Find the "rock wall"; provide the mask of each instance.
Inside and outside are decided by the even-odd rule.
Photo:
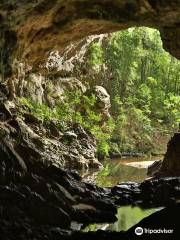
[[[24,106],[18,103],[15,104],[7,101],[0,104],[0,135],[1,145],[0,155],[3,162],[4,154],[4,147],[9,152],[8,155],[12,156],[14,160],[20,168],[23,168],[28,171],[35,169],[37,165],[43,161],[47,165],[55,164],[58,167],[71,169],[86,170],[89,168],[101,168],[102,166],[98,161],[96,157],[96,141],[93,136],[88,133],[78,124],[70,125],[68,129],[62,133],[58,127],[58,123],[52,120],[48,126],[29,112],[28,109],[21,115],[19,108],[24,108]],[[26,159],[24,164],[22,164],[22,159]]]
[[[130,204],[137,205],[145,208],[158,207],[164,206],[166,208],[143,220],[140,226],[145,227],[172,227],[177,234],[179,224],[178,219],[174,217],[174,213],[178,214],[180,211],[179,203],[176,203],[180,196],[179,186],[180,178],[171,178],[147,181],[140,184],[134,183],[122,183],[110,189],[106,188],[99,188],[93,185],[82,182],[80,177],[76,173],[64,171],[55,164],[45,159],[39,159],[37,156],[33,158],[33,153],[31,148],[27,149],[26,155],[19,157],[11,142],[7,142],[6,139],[0,139],[0,153],[3,160],[0,164],[0,235],[3,240],[12,240],[16,239],[27,240],[37,239],[41,240],[60,239],[72,239],[99,239],[135,239],[134,230],[135,226],[127,232],[113,232],[101,231],[85,233],[79,231],[83,223],[86,225],[93,223],[111,223],[116,221],[117,206],[125,206]],[[32,157],[26,158],[30,152]]]

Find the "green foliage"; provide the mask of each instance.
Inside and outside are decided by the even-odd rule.
[[[168,123],[169,124],[173,123],[172,127],[176,128],[178,127],[178,123],[180,123],[180,96],[175,96],[171,93],[169,93],[167,97],[164,101],[164,106],[165,110],[167,113],[167,118],[166,120]]]
[[[79,91],[66,93],[64,97],[64,101],[60,101],[55,107],[51,109],[47,105],[43,104],[39,104],[30,100],[26,98],[20,98],[19,100],[22,105],[29,109],[32,114],[43,121],[44,124],[48,125],[51,120],[56,120],[57,124],[61,131],[66,131],[72,123],[79,123],[81,126],[94,135],[97,141],[97,154],[102,157],[108,156],[109,152],[109,140],[114,127],[113,119],[109,119],[102,127],[102,118],[100,113],[96,113],[96,106],[95,108],[96,99],[93,94],[89,96],[83,95]]]
[[[95,137],[97,140],[97,152],[99,157],[102,158],[107,157],[109,155],[110,145],[110,141],[114,127],[115,127],[114,122],[112,118],[110,118],[103,126],[99,125],[95,125],[95,123],[91,128],[91,132]]]
[[[111,96],[112,114],[116,126],[112,138],[118,144],[120,149],[125,151],[138,150],[149,151],[153,148],[154,136],[154,132],[158,131],[163,135],[171,132],[177,129],[178,124],[180,121],[180,70],[180,62],[163,49],[159,30],[142,27],[140,28],[131,28],[127,30],[115,33],[111,37],[104,47],[94,44],[91,48],[91,58],[93,55],[93,66],[101,64],[106,66],[104,75],[107,79],[107,88]],[[96,59],[102,59],[97,62]],[[106,151],[105,145],[103,150]]]
[[[106,156],[109,156],[109,153],[110,147],[106,139],[104,140],[99,141],[98,147],[98,151],[99,157],[104,156],[102,157]]]
[[[110,175],[110,165],[108,164],[106,164],[104,168],[99,172],[98,173],[98,177],[106,177]]]
[[[83,95],[79,92],[71,92],[65,94],[65,100],[58,103],[56,107],[51,109],[44,105],[33,103],[26,99],[21,99],[21,102],[29,108],[34,114],[45,122],[47,122],[51,119],[57,119],[59,123],[59,127],[64,131],[68,128],[69,124],[74,122],[82,125],[85,129],[93,134],[97,140],[98,148],[97,152],[100,157],[108,156],[110,148],[111,142],[114,142],[115,150],[126,151],[141,151],[148,152],[156,148],[155,134],[157,131],[160,135],[165,136],[173,131],[177,129],[180,119],[180,62],[163,49],[159,31],[148,28],[143,27],[139,28],[133,28],[112,34],[112,36],[102,44],[94,42],[89,46],[87,57],[87,65],[90,69],[91,77],[97,84],[96,79],[105,86],[110,94],[112,107],[111,112],[112,118],[102,125],[102,115],[96,112],[96,98],[94,95],[88,96]]]
[[[36,117],[40,119],[44,122],[48,121],[52,119],[56,119],[56,112],[54,108],[53,110],[48,107],[48,106],[44,104],[40,104],[36,102],[34,102],[26,98],[21,98],[19,99],[21,104],[27,107]]]
[[[89,55],[88,63],[89,67],[90,67],[95,70],[98,71],[99,71],[102,64],[103,64],[104,58],[104,53],[102,48],[100,44],[98,43],[92,43],[89,48],[88,50],[89,52],[88,56]]]
[[[83,228],[83,232],[85,232],[96,231],[97,227],[97,224],[91,224],[86,227],[85,228],[84,230]]]

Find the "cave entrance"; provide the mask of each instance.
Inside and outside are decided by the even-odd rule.
[[[83,171],[82,176],[85,181],[94,182],[99,186],[104,187],[111,187],[123,182],[143,182],[147,177],[147,168],[156,161],[160,163],[166,150],[166,146],[171,134],[177,130],[179,118],[178,108],[180,107],[179,88],[179,82],[180,76],[178,72],[180,67],[179,61],[173,57],[163,49],[161,38],[158,30],[143,27],[141,28],[133,28],[123,31],[97,37],[88,46],[87,51],[84,55],[86,60],[83,64],[83,74],[79,74],[83,80],[87,81],[90,87],[98,85],[103,86],[110,95],[111,107],[109,110],[111,117],[115,123],[109,122],[105,135],[101,132],[99,149],[101,154],[108,152],[109,154],[108,158],[102,162],[104,167],[101,171],[93,170]],[[158,210],[157,208],[149,210],[143,210],[138,207],[134,208],[129,206],[119,208],[117,216],[118,220],[115,224],[109,225],[91,225],[86,228],[87,231],[94,229],[95,230],[104,228],[114,230],[126,230],[148,215]],[[150,174],[152,174],[161,166],[157,164],[156,168],[151,170]],[[172,103],[175,99],[175,105]]]
[[[175,56],[179,57],[179,17],[177,0],[168,2],[151,0],[127,1],[88,1],[84,0],[64,1],[27,1],[24,5],[16,1],[0,2],[0,34],[2,38],[0,42],[0,94],[1,102],[0,107],[1,133],[0,150],[3,158],[0,165],[0,171],[2,199],[0,204],[1,212],[2,231],[5,237],[13,238],[15,234],[21,237],[44,238],[71,238],[72,222],[76,223],[109,222],[115,221],[115,206],[134,205],[152,207],[175,203],[179,196],[179,178],[128,184],[127,181],[141,182],[146,178],[147,168],[151,161],[162,159],[161,155],[165,152],[166,144],[171,134],[178,129],[180,102],[179,62],[163,50],[160,35],[157,30],[143,27],[139,28],[135,27],[120,32],[108,33],[138,25],[154,26],[160,29],[165,47]],[[139,208],[124,207],[118,210],[119,221],[113,230],[126,230],[142,218],[157,210],[139,212]],[[155,219],[152,217],[153,229],[161,226],[163,219],[172,223],[179,208],[178,204]],[[174,155],[173,160],[177,163],[179,151],[174,152],[170,149]],[[76,172],[64,171],[63,169],[77,170],[83,177],[83,181]],[[119,182],[122,183],[112,188],[97,188],[94,184],[105,187],[113,186]],[[129,225],[132,215],[140,216]],[[72,239],[82,239],[77,231]],[[82,39],[68,45],[72,40]],[[91,34],[102,33],[106,34],[89,36]],[[96,237],[95,233],[86,237]],[[97,226],[89,227],[96,231]],[[93,185],[82,182],[90,181]],[[99,228],[106,230],[108,226]],[[101,231],[97,235],[105,235]],[[167,213],[171,213],[169,218]]]
[[[63,154],[64,167],[72,169],[98,169],[103,163],[104,168],[98,175],[101,179],[111,177],[112,182],[103,186],[109,186],[117,183],[119,174],[119,181],[125,181],[132,180],[141,181],[145,178],[148,164],[161,159],[166,150],[166,146],[171,134],[177,130],[179,122],[180,94],[180,62],[164,50],[159,30],[143,27],[134,27],[119,32],[89,36],[67,46],[62,54],[57,50],[49,51],[46,63],[39,66],[41,74],[25,64],[15,63],[18,67],[19,86],[17,94],[20,98],[20,103],[27,106],[36,117],[41,119],[49,127],[50,136],[59,137],[65,146],[70,145],[69,156]],[[28,73],[23,71],[23,67]],[[124,180],[122,176],[124,172]]]
[[[90,88],[99,85],[104,87],[110,95],[111,106],[108,110],[111,117],[106,120],[108,124],[103,123],[101,127],[101,132],[96,133],[100,140],[99,145],[99,156],[105,155],[107,159],[102,161],[104,168],[100,171],[92,170],[82,171],[82,177],[87,182],[95,182],[98,186],[105,187],[112,187],[120,183],[131,181],[134,182],[143,182],[147,177],[147,167],[157,162],[155,169],[151,168],[149,174],[154,174],[158,169],[165,153],[168,140],[173,132],[177,131],[180,116],[178,110],[180,106],[180,77],[179,73],[180,65],[179,61],[173,57],[163,49],[162,43],[159,31],[151,28],[139,27],[141,28],[133,28],[123,31],[99,36],[89,37],[92,41],[87,46],[87,51],[84,52],[83,71],[78,72],[82,68],[78,66],[77,76],[80,72],[80,77],[83,81],[81,82],[87,82]],[[115,224],[107,225],[108,224],[100,225],[95,224],[87,227],[85,231],[101,229],[121,231],[126,230],[147,216],[159,210],[157,207],[150,210],[143,210],[138,207],[133,208],[129,206],[119,208],[117,216],[118,220]]]
[[[27,86],[25,91],[21,85],[22,94],[19,99],[22,105],[29,108],[35,119],[30,115],[25,115],[26,122],[31,121],[31,124],[39,119],[44,123],[46,132],[41,135],[62,143],[64,153],[61,157],[64,162],[64,167],[70,169],[77,169],[85,182],[92,183],[102,187],[111,187],[123,182],[143,182],[147,177],[147,167],[156,160],[160,160],[151,173],[158,170],[166,150],[167,143],[172,133],[178,129],[180,101],[179,93],[180,89],[179,75],[180,65],[179,61],[166,52],[163,48],[159,30],[143,27],[135,27],[122,31],[109,34],[93,35],[70,44],[61,54],[57,51],[51,51],[45,64],[41,66],[41,75],[34,73],[27,74],[25,81]],[[85,231],[101,229],[126,230],[147,216],[158,210],[157,208],[149,210],[143,210],[138,207],[125,206],[118,209],[118,220],[115,224],[93,225],[88,226]],[[103,169],[99,169],[103,164]]]
[[[97,156],[100,161],[106,158],[111,158],[110,162],[103,161],[104,168],[98,176],[106,182],[104,186],[116,185],[118,181],[118,174],[122,177],[124,171],[124,179],[119,176],[119,181],[126,181],[130,180],[141,181],[145,178],[148,164],[163,158],[169,138],[178,129],[180,97],[179,99],[180,86],[179,81],[180,77],[179,73],[180,65],[179,61],[164,50],[161,38],[159,31],[151,28],[143,27],[135,27],[110,34],[93,35],[72,44],[67,47],[61,55],[56,51],[50,53],[46,66],[49,72],[55,72],[54,79],[57,80],[57,75],[60,82],[69,86],[64,88],[68,89],[69,93],[73,93],[70,97],[72,111],[70,115],[75,122],[81,125],[95,136],[97,143]],[[107,183],[108,176],[111,176],[111,183]]]

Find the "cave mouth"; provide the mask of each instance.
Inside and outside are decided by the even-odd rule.
[[[5,123],[2,127],[4,139],[0,143],[0,150],[10,161],[2,163],[2,171],[1,175],[5,197],[14,194],[15,201],[25,202],[23,210],[29,217],[43,224],[56,225],[74,230],[72,226],[74,224],[76,230],[80,230],[79,225],[92,223],[96,217],[96,222],[113,222],[120,219],[110,230],[127,230],[139,221],[172,201],[172,197],[171,192],[178,191],[178,179],[170,179],[152,182],[142,182],[146,176],[147,169],[136,165],[147,163],[148,158],[143,159],[144,156],[151,155],[158,157],[163,154],[167,140],[177,128],[177,124],[179,104],[179,72],[179,62],[163,50],[159,32],[156,30],[143,28],[133,28],[111,34],[90,36],[68,46],[61,56],[58,51],[49,52],[46,63],[40,66],[41,71],[37,71],[25,61],[23,62],[16,59],[12,66],[15,71],[14,77],[8,79],[9,89],[4,88],[3,95],[10,98],[1,105],[2,118]],[[88,171],[88,176],[81,180],[75,171],[65,171],[61,168],[71,170],[78,169],[79,174]],[[163,190],[166,185],[172,185],[173,190],[166,195]],[[97,230],[99,226],[90,224],[84,231]],[[140,218],[135,219],[130,223],[130,213],[137,214]],[[133,208],[127,207],[135,204],[152,210],[142,210],[138,207]],[[88,169],[101,168],[103,163],[104,168],[96,174]],[[51,228],[50,234],[57,234],[57,229]],[[115,206],[127,206],[119,208],[117,218]],[[64,231],[58,228],[58,234],[65,235]],[[17,209],[17,218],[21,219],[22,215]],[[25,199],[32,199],[32,204],[27,203]],[[10,185],[17,181],[18,185]],[[19,113],[14,118],[13,113]],[[95,185],[109,188],[99,188]],[[153,192],[149,198],[149,191]],[[167,84],[164,86],[164,78]],[[107,229],[102,225],[101,229]],[[22,182],[26,185],[21,187]],[[14,174],[14,169],[18,170]]]
[[[101,187],[112,187],[130,182],[136,182],[140,183],[149,177],[147,174],[152,175],[161,168],[157,163],[157,168],[147,170],[148,167],[163,160],[169,138],[178,130],[179,116],[178,110],[180,106],[180,98],[179,94],[180,90],[177,86],[180,78],[178,71],[180,65],[179,61],[166,52],[163,47],[159,31],[154,29],[143,27],[137,27],[110,34],[90,36],[91,41],[88,45],[86,41],[84,43],[87,48],[80,48],[81,56],[86,61],[82,61],[83,69],[83,77],[80,72],[81,67],[78,66],[77,76],[81,75],[82,82],[87,81],[90,88],[96,85],[103,86],[110,95],[110,100],[111,106],[109,110],[111,116],[115,122],[114,130],[112,130],[110,138],[105,143],[103,138],[103,143],[100,149],[105,152],[107,147],[109,152],[101,162],[105,168],[99,171],[92,169],[80,171],[83,181],[95,184]],[[162,209],[162,207],[158,207],[147,209],[140,207],[125,206],[118,208],[117,221],[113,224],[91,224],[82,229],[84,232],[101,230],[126,231],[146,217]],[[172,109],[173,103],[173,97],[175,101],[174,110]],[[171,115],[170,119],[167,115]],[[102,156],[100,153],[100,160]]]
[[[64,53],[64,65],[59,68],[65,70],[65,66],[70,62],[72,68],[69,75],[80,79],[82,83],[91,88],[97,85],[104,87],[110,96],[110,103],[111,107],[108,108],[103,102],[104,108],[100,109],[106,116],[105,121],[107,125],[99,129],[98,134],[91,126],[91,131],[99,138],[98,155],[100,159],[109,154],[110,158],[135,157],[146,155],[155,155],[154,159],[159,160],[166,151],[167,143],[170,137],[178,128],[179,115],[178,111],[179,105],[179,75],[178,71],[179,67],[179,61],[173,57],[163,49],[163,46],[159,31],[151,28],[143,27],[136,27],[114,33],[91,36],[67,48]],[[107,118],[108,110],[111,117]],[[149,157],[144,160],[154,160]],[[70,54],[73,49],[74,57]],[[105,102],[108,99],[100,99]],[[93,125],[97,126],[95,120]],[[130,163],[133,160],[129,159]]]
[[[21,93],[23,86],[19,86],[20,101],[25,104],[30,101],[42,104],[38,106],[31,106],[34,113],[37,117],[44,118],[43,112],[41,108],[45,107],[47,112],[45,117],[54,118],[61,118],[60,127],[62,131],[68,130],[67,122],[70,121],[80,125],[96,137],[97,145],[97,156],[99,160],[106,158],[109,154],[110,158],[127,156],[154,155],[161,155],[165,154],[167,142],[172,134],[178,129],[179,110],[179,61],[173,57],[163,49],[163,45],[159,31],[151,28],[143,27],[135,27],[109,34],[93,35],[72,43],[65,48],[63,54],[56,50],[49,51],[46,62],[40,66],[41,75],[40,77],[36,74],[27,74],[24,85],[29,87],[30,91],[27,89]],[[51,115],[51,109],[53,109],[55,115]],[[63,105],[60,101],[64,101]]]
[[[3,239],[85,239],[135,239],[135,231],[136,225],[126,232],[97,231],[86,234],[71,228],[72,222],[88,225],[92,223],[113,222],[117,221],[116,212],[118,206],[140,206],[146,208],[166,207],[161,211],[152,215],[141,222],[141,228],[164,228],[179,229],[179,223],[175,223],[174,214],[180,214],[179,193],[179,177],[180,134],[176,133],[170,141],[162,164],[161,160],[150,173],[162,178],[150,179],[141,183],[133,182],[122,183],[122,181],[130,178],[127,173],[131,168],[130,177],[135,176],[135,171],[140,175],[140,169],[135,166],[134,158],[125,163],[127,156],[153,155],[164,154],[167,140],[178,128],[179,114],[179,63],[163,51],[159,31],[137,27],[116,33],[109,33],[136,25],[153,26],[160,30],[165,48],[179,59],[179,10],[180,4],[178,0],[166,1],[141,0],[93,1],[83,0],[63,1],[51,0],[25,1],[7,0],[0,3],[0,121],[0,234]],[[95,174],[90,175],[90,182],[83,181],[77,172],[102,168],[102,164],[105,168]],[[117,181],[110,182],[110,178],[117,173]],[[108,34],[95,36],[89,35],[109,32]],[[129,219],[132,208],[126,212]],[[123,221],[124,211],[119,216]],[[120,170],[123,178],[119,180]],[[139,159],[135,163],[143,164]],[[70,42],[78,40],[66,47]],[[143,180],[147,174],[143,172]],[[114,164],[114,169],[108,161]],[[110,185],[114,187],[100,187]]]
[[[96,160],[103,161],[106,171],[109,163],[103,159],[125,158],[130,157],[127,168],[134,167],[132,157],[145,157],[145,161],[160,160],[165,152],[167,143],[170,137],[178,128],[179,114],[178,110],[180,102],[179,97],[180,88],[179,83],[179,61],[164,50],[159,31],[148,27],[133,27],[118,32],[89,36],[67,46],[62,53],[55,49],[48,51],[46,61],[39,65],[38,70],[29,64],[25,59],[19,60],[15,58],[12,64],[13,76],[7,81],[9,85],[9,97],[12,99],[17,96],[18,104],[27,109],[33,117],[44,124],[45,130],[47,127],[51,136],[60,138],[64,145],[72,144],[78,139],[78,127],[82,127],[86,132],[86,138],[89,133],[96,139],[93,144],[89,143],[93,139],[87,139],[87,149],[80,156],[81,160],[77,159],[73,152],[69,157],[65,156],[61,162],[66,162],[63,167],[70,169],[80,169],[97,168],[103,166]],[[27,122],[31,121],[23,109],[19,114],[24,115]],[[139,161],[144,159],[137,158],[137,166]],[[85,144],[82,140],[79,145]],[[89,146],[90,153],[86,152]],[[157,157],[152,158],[148,157],[153,155]],[[97,159],[91,162],[92,158]]]

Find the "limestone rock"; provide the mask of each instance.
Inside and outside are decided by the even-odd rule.
[[[78,91],[82,93],[84,93],[86,91],[86,87],[81,81],[74,77],[65,78],[67,77],[63,78],[59,78],[58,77],[57,82],[56,84],[61,88],[63,92],[68,91],[72,92],[74,91]]]
[[[44,81],[45,81],[43,76],[40,74],[31,73],[27,78],[26,76],[26,81],[23,86],[24,88],[22,92],[22,94],[23,96],[28,98],[35,102],[42,104],[44,99],[43,100],[44,92],[43,85]]]
[[[15,57],[25,57],[32,67],[41,69],[46,60],[47,53],[52,50],[56,51],[58,50],[62,53],[66,46],[73,42],[86,36],[94,34],[107,33],[123,29],[134,26],[149,26],[160,29],[162,36],[165,48],[178,58],[180,57],[179,36],[180,3],[179,0],[163,1],[141,0],[143,1],[129,0],[120,1],[116,0],[112,1],[108,0],[104,1],[93,1],[87,0],[81,1],[77,0],[71,1],[53,1],[49,2],[49,0],[29,1],[25,4],[21,1],[15,0],[12,5],[10,1],[1,1],[0,6],[1,28],[4,32],[5,43],[2,49],[9,49],[4,55],[6,58],[6,72],[10,72],[11,55],[13,51]]]
[[[101,86],[95,86],[88,90],[86,94],[92,96],[90,95],[94,95],[96,99],[96,102],[93,110],[102,115],[102,121],[104,121],[108,118],[110,117],[109,110],[111,106],[110,100],[110,96],[105,88]]]
[[[65,132],[63,136],[64,140],[71,141],[76,140],[77,139],[77,135],[75,133],[68,131],[66,132]]]
[[[70,124],[69,128],[66,132],[62,133],[59,128],[58,122],[51,120],[48,124],[44,123],[28,111],[23,114],[23,117],[17,117],[11,114],[7,107],[3,104],[0,106],[0,110],[3,114],[4,122],[0,124],[0,138],[3,142],[7,139],[6,143],[6,147],[16,159],[17,164],[23,163],[22,159],[24,159],[26,167],[29,170],[36,168],[36,164],[44,162],[48,165],[51,164],[56,164],[60,167],[70,169],[78,169],[83,170],[90,168],[100,168],[103,166],[98,161],[96,157],[96,141],[94,137],[90,134],[85,131],[79,124]],[[11,111],[15,113],[16,106],[11,105]],[[17,109],[18,112],[18,106]]]
[[[156,175],[157,176],[180,176],[180,132],[177,133],[176,132],[169,142],[167,147],[167,151],[166,153],[161,167]]]

